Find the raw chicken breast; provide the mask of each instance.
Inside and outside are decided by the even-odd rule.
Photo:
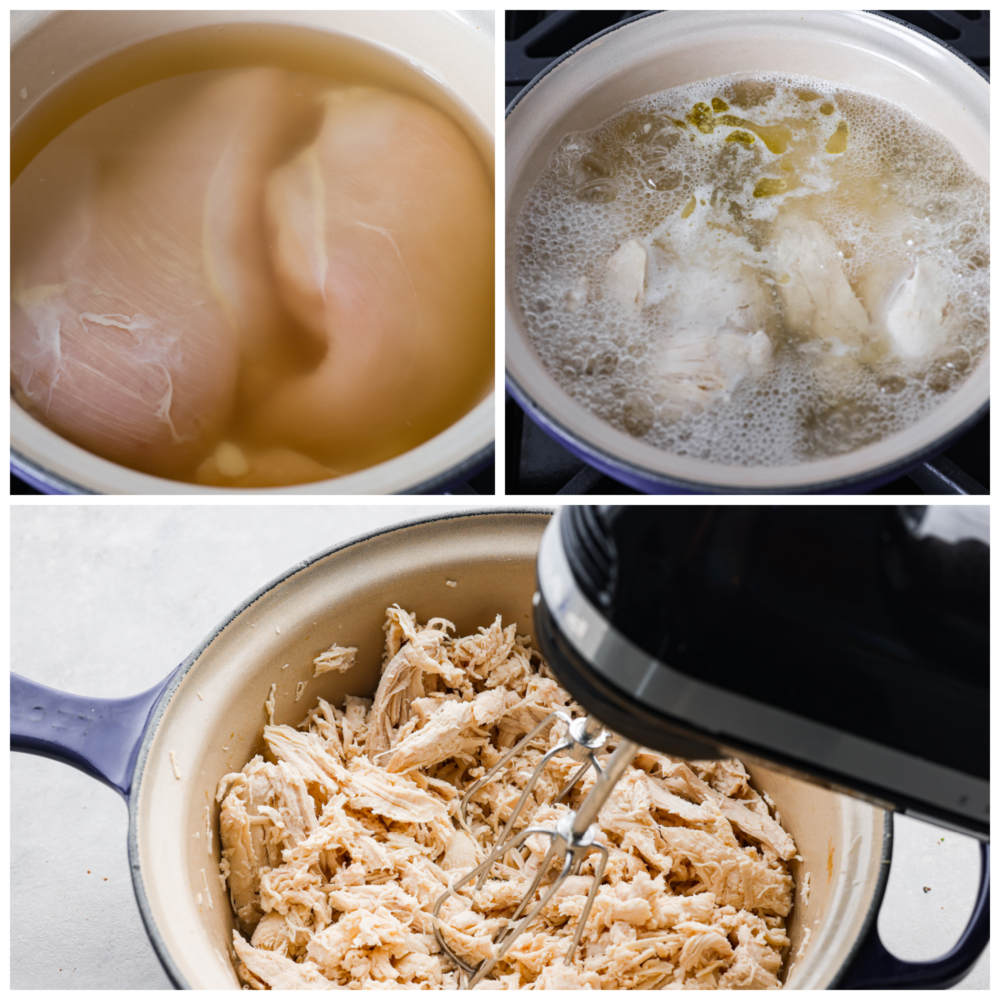
[[[103,456],[160,476],[187,475],[216,438],[232,409],[241,354],[253,381],[255,369],[275,369],[278,301],[268,277],[262,211],[264,179],[282,145],[309,121],[308,110],[299,123],[287,111],[292,75],[277,70],[257,69],[239,73],[198,90],[161,125],[138,121],[128,135],[110,134],[100,156],[71,163],[41,153],[31,189],[13,205],[12,380],[18,399],[64,436]],[[56,174],[81,174],[73,202],[45,205]]]
[[[393,456],[441,431],[485,394],[493,349],[493,199],[487,177],[468,138],[443,114],[413,99],[363,88],[351,88],[327,94],[324,120],[314,143],[273,174],[267,185],[266,204],[274,266],[284,306],[307,327],[325,353],[315,370],[282,386],[257,417],[254,434],[261,445],[283,441],[345,471]]]

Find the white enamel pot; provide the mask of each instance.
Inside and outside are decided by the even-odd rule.
[[[64,83],[106,58],[160,36],[209,25],[256,24],[308,29],[325,34],[329,53],[369,74],[370,81],[391,86],[395,82],[457,119],[473,141],[492,174],[494,162],[495,108],[493,13],[413,11],[118,11],[14,12],[11,16],[11,136],[30,126],[30,113],[53,96]],[[11,470],[45,493],[153,494],[378,494],[438,492],[475,474],[492,461],[494,444],[494,396],[492,392],[452,426],[409,452],[364,470],[332,480],[277,489],[239,490],[203,487],[143,474],[93,455],[43,426],[11,400]]]
[[[869,91],[904,106],[953,143],[980,177],[989,178],[989,83],[980,71],[938,40],[885,15],[856,11],[728,11],[659,11],[634,18],[589,39],[539,75],[507,109],[505,194],[507,247],[511,248],[514,225],[528,191],[565,133],[593,128],[636,98],[686,83],[729,74],[782,71],[813,76]],[[509,248],[506,264],[506,358],[508,391],[546,432],[591,465],[634,488],[651,493],[864,493],[939,453],[987,413],[989,398],[988,351],[959,390],[929,415],[899,433],[848,454],[809,463],[767,467],[730,466],[667,453],[608,425],[561,389],[531,347],[514,290],[514,263]]]
[[[179,989],[239,989],[232,961],[233,913],[218,877],[219,856],[217,786],[221,778],[264,750],[265,700],[275,684],[275,722],[296,725],[318,696],[339,704],[347,694],[372,696],[380,673],[385,608],[396,601],[422,618],[445,616],[464,634],[500,615],[531,633],[536,554],[549,513],[533,509],[438,515],[358,537],[292,568],[232,610],[177,669],[151,690],[127,699],[95,699],[66,694],[13,675],[11,693],[12,747],[68,762],[117,789],[127,800],[130,818],[128,847],[136,896],[147,931],[168,975]],[[798,887],[809,874],[808,899],[798,890],[788,926],[791,943],[787,988],[807,989],[849,985],[901,985],[927,985],[956,980],[980,953],[965,938],[946,959],[916,965],[898,962],[881,949],[874,926],[889,868],[892,823],[887,811],[748,762],[755,785],[773,798],[803,860],[791,862]],[[312,659],[334,642],[359,647],[356,667],[346,673],[312,677]],[[295,701],[298,682],[306,682],[304,697]]]

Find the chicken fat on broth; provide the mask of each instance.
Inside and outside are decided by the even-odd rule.
[[[446,429],[489,393],[493,361],[493,194],[486,145],[449,97],[427,100],[429,84],[411,70],[367,63],[364,45],[349,59],[325,50],[318,34],[268,26],[182,33],[149,46],[138,78],[112,63],[74,82],[78,114],[34,112],[33,143],[11,189],[11,367],[13,396],[26,411],[61,435],[102,457],[146,473],[210,486],[265,487],[323,480],[362,469],[409,450]]]
[[[812,78],[778,75],[707,80],[644,97],[591,131],[565,135],[526,199],[516,225],[516,287],[530,341],[561,388],[610,424],[669,452],[733,465],[779,465],[820,459],[868,445],[922,418],[958,387],[987,349],[989,317],[989,185],[972,171],[952,145],[905,109],[875,96]]]

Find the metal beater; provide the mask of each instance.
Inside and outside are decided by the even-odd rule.
[[[588,716],[574,719],[558,711],[541,722],[468,790],[460,806],[462,820],[467,825],[467,809],[473,795],[498,775],[509,760],[524,750],[539,733],[558,719],[567,724],[567,732],[542,758],[535,768],[491,853],[484,861],[447,888],[439,897],[434,905],[435,936],[442,950],[469,978],[465,988],[471,988],[487,976],[517,938],[538,916],[570,876],[578,874],[587,855],[594,850],[601,854],[588,896],[563,962],[571,964],[602,880],[608,859],[608,848],[595,842],[596,832],[594,824],[600,810],[639,749],[638,743],[623,739],[603,770],[596,758],[596,751],[605,745],[609,737],[597,721]],[[440,912],[447,898],[460,898],[458,891],[473,882],[481,889],[495,863],[501,861],[508,852],[519,848],[532,835],[550,836],[550,846],[530,885],[506,925],[494,933],[492,955],[475,966],[469,964],[450,948],[441,929]],[[583,764],[560,791],[554,802],[563,801],[591,766],[596,771],[597,779],[578,811],[568,811],[554,827],[529,827],[512,837],[513,829],[532,791],[552,758],[565,751]],[[554,861],[564,859],[560,873],[544,890],[536,902],[535,895]]]

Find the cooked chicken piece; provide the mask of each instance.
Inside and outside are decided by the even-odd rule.
[[[784,860],[790,860],[796,851],[792,838],[766,813],[753,812],[740,802],[719,793],[703,782],[684,763],[677,763],[663,779],[652,778],[648,780],[654,785],[666,786],[674,791],[680,791],[698,803],[709,801],[715,803],[726,818],[747,837],[768,847]]]
[[[729,905],[757,912],[787,916],[791,908],[792,881],[790,876],[767,867],[763,859],[755,859],[735,848],[723,844],[709,834],[697,830],[670,827],[661,829],[660,834],[668,853],[685,861],[705,890],[713,892],[721,906]]]
[[[919,361],[929,357],[944,346],[949,336],[947,318],[949,303],[945,275],[940,265],[931,258],[921,257],[915,265],[910,265],[893,277],[886,275],[885,268],[873,274],[871,283],[882,282],[883,293],[877,298],[877,315],[885,330],[897,355],[907,361]]]
[[[445,887],[484,859],[541,756],[560,739],[565,724],[553,724],[474,796],[465,827],[458,820],[459,799],[516,738],[557,707],[580,714],[529,645],[498,619],[475,635],[452,639],[453,625],[438,618],[423,624],[395,606],[387,611],[383,677],[374,702],[349,696],[342,711],[320,700],[298,729],[267,725],[263,736],[275,763],[259,757],[221,783],[223,862],[239,924],[235,942],[239,975],[250,988],[458,989],[463,982],[436,942],[432,909]],[[642,750],[598,816],[597,840],[609,849],[609,862],[572,963],[563,963],[572,934],[594,886],[596,855],[565,883],[498,965],[482,988],[541,989],[774,988],[788,941],[783,928],[794,888],[784,862],[796,849],[736,760],[689,762]],[[468,888],[442,906],[440,927],[451,947],[472,964],[491,956],[493,936],[519,904],[549,848],[549,837],[534,834],[492,869],[481,891]],[[549,827],[582,801],[596,777],[590,772],[563,804],[551,804],[579,763],[560,753],[539,780],[519,827]],[[373,739],[386,745],[370,756]]]
[[[357,647],[343,647],[335,644],[313,660],[314,668],[314,678],[331,671],[343,673],[354,666]]]
[[[673,330],[662,339],[656,363],[656,372],[659,377],[658,390],[665,399],[666,412],[675,419],[688,413],[700,412],[717,400],[728,396],[747,375],[768,368],[771,356],[771,344],[768,335],[762,330],[746,334],[700,326]]]
[[[515,688],[520,695],[517,682],[522,678],[526,681],[532,672],[523,649],[519,649],[514,624],[503,629],[499,614],[489,628],[480,628],[480,634],[457,640],[450,655],[454,663],[475,677],[482,680],[488,689],[502,685]]]
[[[616,250],[608,260],[605,278],[605,288],[612,299],[624,308],[627,314],[636,314],[642,310],[645,300],[646,264],[646,248],[638,241],[633,239],[625,242]]]
[[[737,932],[739,942],[735,950],[735,959],[719,982],[720,988],[729,989],[776,989],[781,987],[776,975],[781,966],[781,955],[766,941],[754,936],[748,926],[742,924]]]
[[[260,918],[259,901],[259,862],[254,851],[250,831],[250,820],[246,807],[245,797],[239,794],[235,787],[223,803],[220,822],[220,836],[223,847],[223,872],[228,881],[233,908],[241,928],[251,931]]]
[[[350,764],[351,780],[348,786],[349,801],[354,809],[369,809],[378,815],[401,822],[424,823],[436,818],[445,818],[448,814],[448,808],[438,798],[421,790],[409,779],[368,763],[364,758],[355,758]]]
[[[302,947],[307,941],[309,935],[305,928],[293,928],[284,915],[277,911],[272,911],[262,917],[253,933],[251,940],[253,947],[272,952],[277,952],[288,957],[292,957],[291,952],[297,955],[303,951]]]
[[[841,345],[859,356],[872,338],[868,313],[855,294],[844,273],[842,259],[832,239],[818,222],[804,219],[791,211],[781,212],[772,228],[772,267],[778,275],[778,290],[783,303],[786,326],[800,334]]]
[[[681,263],[660,253],[656,258],[646,304],[655,310],[664,332],[655,350],[654,369],[657,376],[657,394],[663,404],[665,415],[672,419],[698,412],[729,395],[744,378],[761,376],[771,366],[772,342],[765,328],[769,317],[764,292],[756,272],[748,266],[723,257],[700,264]]]
[[[235,930],[233,934],[234,947],[240,962],[239,970],[244,979],[256,988],[310,990],[330,990],[330,982],[312,961],[295,962],[276,952],[249,946]]]
[[[442,703],[425,727],[411,734],[399,743],[384,760],[384,766],[391,771],[403,771],[420,766],[429,766],[468,752],[485,743],[486,739],[466,732],[474,725],[473,710],[471,703],[448,701]]]
[[[545,966],[537,983],[537,988],[546,989],[573,990],[600,989],[600,978],[595,972],[582,972],[564,963]]]
[[[412,701],[424,694],[423,673],[445,675],[445,679],[456,680],[455,669],[448,661],[442,662],[434,658],[448,634],[443,630],[427,628],[418,633],[414,630],[411,640],[401,647],[385,667],[376,694],[366,744],[366,751],[373,760],[388,749],[392,742],[393,728],[406,720]]]

